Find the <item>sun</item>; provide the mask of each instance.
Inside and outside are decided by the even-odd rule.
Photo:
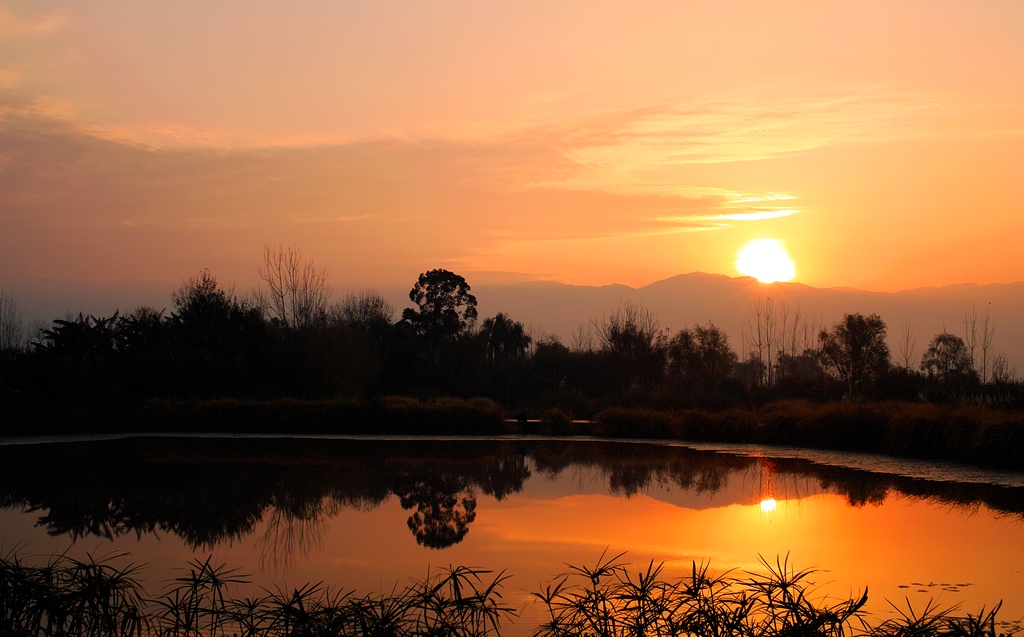
[[[754,239],[745,244],[739,252],[735,264],[736,269],[743,275],[753,277],[764,283],[783,282],[792,280],[796,273],[794,263],[779,240],[775,239]]]

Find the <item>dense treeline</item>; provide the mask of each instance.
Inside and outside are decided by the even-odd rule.
[[[222,286],[208,270],[188,279],[173,295],[170,311],[144,307],[106,317],[78,315],[56,320],[25,339],[12,297],[0,293],[0,399],[8,413],[104,414],[107,418],[135,417],[146,402],[228,398],[264,401],[283,399],[316,400],[347,398],[365,404],[385,396],[493,398],[510,414],[535,415],[556,407],[577,418],[587,418],[608,407],[723,410],[735,407],[754,408],[775,400],[796,398],[824,402],[848,398],[1016,407],[1024,406],[1024,387],[992,348],[992,329],[986,316],[965,321],[965,338],[945,332],[934,337],[918,363],[909,332],[900,344],[896,361],[887,344],[887,325],[876,315],[850,314],[831,327],[816,327],[768,301],[754,306],[738,353],[726,334],[710,323],[670,333],[643,307],[624,303],[604,317],[581,325],[568,344],[551,335],[531,334],[522,323],[503,313],[480,319],[471,289],[463,277],[443,269],[422,273],[410,293],[411,306],[397,318],[395,309],[374,292],[347,296],[332,304],[326,271],[318,270],[295,249],[267,248],[259,273],[265,287],[243,298]]]

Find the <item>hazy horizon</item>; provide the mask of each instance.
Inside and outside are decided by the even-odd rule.
[[[4,292],[15,300],[26,324],[36,319],[47,321],[81,313],[85,315],[108,316],[115,312],[128,313],[141,306],[171,311],[173,293],[190,277],[202,270],[183,276],[181,280],[163,289],[153,282],[139,281],[106,288],[94,284],[72,281],[49,281],[40,286],[38,282],[24,295],[12,287],[3,287]],[[763,284],[748,276],[694,271],[674,275],[640,285],[632,285],[616,282],[597,285],[587,285],[549,279],[527,279],[503,276],[507,273],[490,273],[479,282],[467,275],[467,281],[476,295],[505,287],[560,286],[601,289],[618,288],[639,291],[674,279],[696,276],[720,277],[727,280],[744,281],[767,290],[774,284]],[[408,298],[408,292],[415,281],[415,276],[406,287],[399,284],[389,286],[357,285],[342,287],[336,287],[328,277],[328,283],[332,289],[332,301],[340,301],[347,295],[368,292],[378,293],[394,304],[400,313],[402,308],[415,306]],[[839,286],[823,287],[809,286],[799,281],[782,282],[786,285],[803,286],[813,290],[857,292],[890,296],[925,290],[938,290],[967,287],[1010,286],[1024,283],[1024,279],[1002,283],[977,284],[972,282],[919,287],[890,291]],[[240,298],[246,298],[261,286],[255,271],[250,286],[243,286],[218,276],[216,272],[210,271],[222,287]],[[835,308],[846,313],[857,313],[858,308]]]
[[[620,303],[635,303],[652,312],[662,327],[674,333],[685,327],[711,322],[727,333],[736,352],[743,352],[743,333],[752,308],[761,297],[776,298],[791,313],[799,311],[803,322],[815,327],[828,327],[848,313],[877,314],[887,323],[889,345],[895,352],[905,325],[912,329],[916,357],[921,357],[931,337],[943,331],[963,334],[966,311],[990,312],[995,334],[995,351],[1008,355],[1011,368],[1024,364],[1024,281],[1010,284],[954,284],[893,292],[879,292],[849,288],[815,288],[798,282],[763,284],[752,278],[694,272],[678,275],[637,288],[621,284],[582,286],[550,281],[480,284],[467,280],[479,301],[480,321],[501,311],[524,323],[536,339],[544,335],[556,336],[569,345],[580,323],[599,322],[614,312]],[[45,322],[80,313],[109,317],[116,309],[128,314],[140,305],[170,312],[172,288],[157,294],[142,286],[99,295],[89,288],[64,289],[66,305],[36,298],[18,299],[27,327],[35,318]],[[396,308],[396,320],[403,308],[413,306],[408,297],[409,287],[374,288]],[[334,288],[334,301],[369,288]],[[224,287],[243,297],[250,291],[220,280]]]

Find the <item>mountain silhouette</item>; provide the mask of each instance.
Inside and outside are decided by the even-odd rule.
[[[536,333],[556,334],[568,345],[579,323],[610,315],[623,302],[639,303],[656,314],[662,327],[674,331],[710,321],[729,335],[733,349],[742,355],[742,333],[751,320],[751,308],[760,300],[772,299],[778,312],[784,302],[791,317],[799,308],[801,319],[817,326],[830,326],[848,313],[879,314],[887,324],[889,343],[896,359],[896,341],[901,338],[904,325],[909,322],[915,347],[914,354],[918,361],[933,336],[945,330],[963,337],[965,313],[975,310],[979,318],[988,310],[995,330],[993,351],[1007,354],[1011,367],[1024,365],[1024,282],[982,285],[966,284],[911,289],[892,293],[866,291],[849,288],[816,288],[797,283],[762,284],[750,277],[731,277],[697,272],[679,275],[638,288],[623,285],[581,286],[550,282],[529,282],[512,284],[475,286],[481,318],[501,311],[526,324]]]

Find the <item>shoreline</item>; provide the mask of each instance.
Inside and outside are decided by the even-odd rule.
[[[977,406],[946,406],[918,403],[815,403],[791,400],[771,402],[757,409],[737,408],[721,411],[697,409],[670,410],[612,407],[597,412],[591,420],[573,419],[559,409],[546,410],[539,419],[508,419],[498,404],[488,399],[383,397],[366,403],[351,399],[313,400],[279,399],[258,401],[231,399],[150,400],[133,409],[123,404],[118,411],[78,406],[20,411],[0,428],[0,444],[17,444],[14,440],[77,436],[210,435],[222,437],[343,436],[422,439],[426,437],[546,439],[568,437],[646,442],[653,441],[698,445],[734,444],[833,452],[872,454],[894,459],[934,461],[987,469],[1024,472],[1024,413]]]

